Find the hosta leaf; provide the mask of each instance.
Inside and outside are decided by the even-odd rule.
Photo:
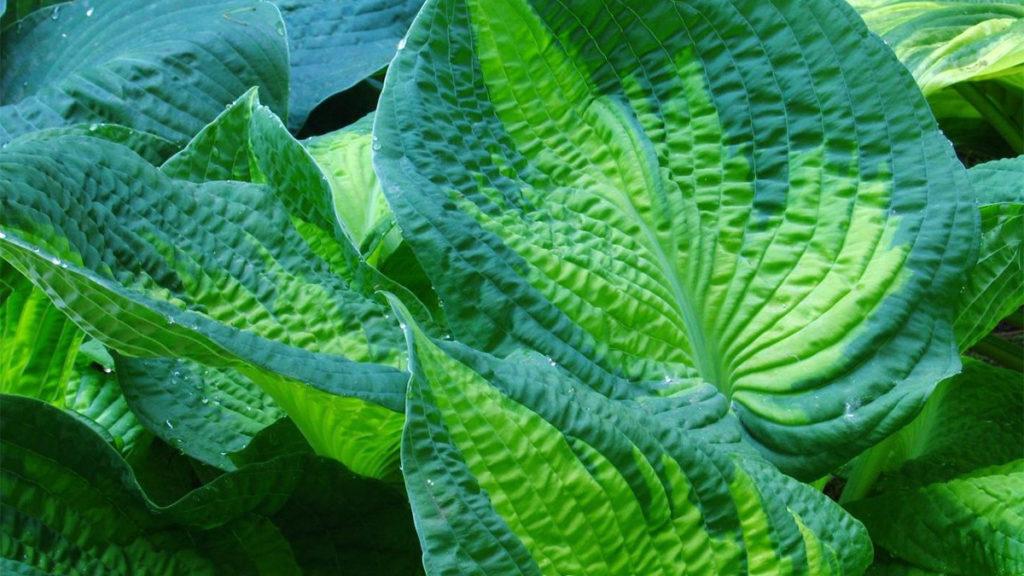
[[[298,232],[272,188],[230,181],[199,184],[170,179],[123,146],[80,136],[10,144],[0,155],[0,254],[39,286],[83,328],[123,355],[146,357],[181,357],[217,368],[233,368],[260,385],[291,416],[319,453],[338,458],[360,473],[383,474],[394,464],[401,421],[400,408],[406,377],[399,369],[400,337],[384,306],[367,295],[372,286],[359,291],[335,276],[329,264],[316,255]]]
[[[959,369],[950,309],[973,255],[977,218],[967,176],[939,131],[914,81],[883,44],[870,36],[852,9],[834,2],[584,2],[436,0],[426,4],[391,66],[375,123],[376,169],[399,224],[440,294],[457,340],[503,355],[522,343],[536,349],[611,398],[665,394],[676,380],[698,377],[728,396],[749,440],[786,471],[813,479],[894,431],[916,412],[935,383]]]
[[[976,264],[961,292],[959,310],[955,326],[961,350],[967,350],[992,330],[998,322],[1024,304],[1024,156],[1011,159],[998,160],[975,166],[968,171],[977,194],[981,219],[981,246]]]
[[[921,413],[908,425],[855,460],[843,493],[843,502],[850,502],[880,491],[908,488],[945,481],[980,468],[1005,464],[1024,456],[1021,440],[1024,435],[1024,377],[1018,372],[995,367],[973,359],[965,359],[963,373],[940,384],[929,399]]]
[[[372,130],[373,114],[337,131],[305,141],[305,146],[318,164],[329,177],[336,211],[356,247],[364,247],[362,251],[370,265],[382,262],[396,250],[402,240],[371,163]]]
[[[283,416],[283,412],[268,394],[236,370],[211,368],[183,360],[143,359],[117,356],[117,375],[131,409],[154,434],[191,457],[225,470],[236,468],[227,455],[245,447],[257,433]]]
[[[0,142],[6,142],[20,133],[72,123],[110,122],[143,131],[182,144],[251,86],[261,86],[265,102],[282,116],[287,108],[288,56],[282,19],[272,5],[254,0],[200,0],[184,3],[174,0],[77,0],[34,12],[3,33],[0,74]]]
[[[922,568],[950,574],[968,575],[987,574],[1011,576],[1024,571],[1024,458],[1009,463],[975,471],[947,481],[906,490],[889,492],[847,505],[868,527],[874,542],[894,555]]]
[[[300,128],[314,107],[331,95],[349,88],[387,65],[421,5],[423,0],[351,0],[343,3],[326,0],[272,0],[280,10],[286,25],[290,53],[291,85],[289,125],[294,129]]]
[[[860,574],[871,558],[870,546],[860,526],[818,491],[785,477],[757,456],[728,455],[657,421],[631,403],[609,399],[585,387],[533,352],[502,360],[455,345],[442,351],[406,316],[412,378],[408,395],[402,457],[405,480],[424,553],[427,574],[644,574]]]
[[[913,74],[925,93],[930,94],[944,87],[964,81],[1003,77],[1024,87],[1024,4],[1018,0],[1002,1],[932,0],[923,2],[912,0],[848,0],[860,13],[871,30],[882,36]]]
[[[151,163],[159,164],[165,161],[177,151],[175,144],[158,136],[116,124],[91,123],[89,124],[75,124],[53,128],[48,128],[35,131],[19,136],[20,140],[50,138],[65,135],[84,135],[116,142],[130,148]]]
[[[148,440],[146,430],[131,409],[119,384],[118,377],[109,368],[88,362],[84,354],[80,353],[77,358],[76,369],[66,388],[63,407],[89,420],[107,436],[114,447],[127,457],[131,457],[139,443]]]
[[[63,313],[54,306],[44,292],[6,262],[0,261],[0,392],[34,397],[46,402],[59,404],[63,401],[66,387],[74,372],[75,356],[84,335]]]

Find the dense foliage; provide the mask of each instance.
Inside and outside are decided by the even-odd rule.
[[[0,572],[16,574],[424,574],[439,575],[1024,574],[1024,1],[563,0],[0,0]]]

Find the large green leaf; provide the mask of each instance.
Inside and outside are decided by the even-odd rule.
[[[951,314],[963,274],[973,262],[977,220],[969,181],[909,74],[848,6],[835,2],[639,2],[433,0],[424,7],[390,69],[374,128],[377,171],[399,224],[440,294],[457,340],[500,354],[526,343],[610,397],[651,396],[673,391],[675,382],[697,377],[718,387],[739,416],[749,439],[787,472],[814,478],[893,432],[915,414],[936,382],[959,370]]]
[[[902,430],[857,458],[852,466],[842,498],[849,510],[866,524],[876,545],[913,566],[942,573],[965,575],[986,574],[1009,575],[1024,572],[1024,444],[1024,375],[965,358],[963,374],[941,383],[919,416]]]
[[[396,461],[406,375],[399,371],[401,338],[384,305],[368,296],[375,286],[348,285],[310,248],[278,198],[279,188],[232,182],[194,183],[170,179],[126,148],[89,137],[66,137],[10,143],[0,154],[0,255],[44,290],[75,322],[116,350],[128,356],[185,358],[216,368],[233,368],[260,385],[291,415],[318,452],[341,459],[358,472],[377,475],[387,472]],[[296,209],[315,216],[315,210],[293,194]]]
[[[977,264],[962,289],[955,327],[961,350],[967,350],[992,330],[998,322],[1024,304],[1024,155],[1016,158],[993,161],[973,167],[969,171],[972,184],[977,193],[981,220],[981,244]]]
[[[538,574],[860,574],[871,559],[871,546],[860,526],[818,491],[785,477],[755,455],[728,455],[652,417],[631,402],[611,400],[587,388],[535,353],[518,354],[503,361],[456,345],[441,349],[406,317],[412,379],[408,395],[402,457],[405,480],[424,553],[427,574],[477,575]]]
[[[1024,88],[1024,3],[1019,0],[998,1],[960,0],[848,0],[862,15],[870,30],[882,36],[913,74],[926,94],[931,94],[940,89],[963,81],[1002,78]]]
[[[0,51],[0,143],[25,132],[67,124],[109,122],[143,131],[182,144],[251,86],[261,86],[266,103],[282,115],[286,112],[288,93],[288,55],[282,19],[271,4],[254,0],[197,0],[184,3],[176,0],[77,0],[34,12],[3,33]]]
[[[1,399],[6,413],[0,425],[3,522],[0,526],[0,553],[9,567],[34,568],[48,574],[92,573],[103,574],[309,574],[346,572],[356,574],[414,573],[418,552],[408,510],[401,495],[382,483],[357,477],[337,463],[302,452],[283,452],[252,462],[180,497],[170,505],[160,506],[140,487],[127,463],[84,423],[34,400],[6,396]]]
[[[349,88],[384,67],[394,55],[398,45],[420,7],[423,0],[350,0],[343,2],[327,0],[272,0],[280,10],[286,25],[290,54],[291,84],[289,127],[300,128],[313,108],[328,97]]]

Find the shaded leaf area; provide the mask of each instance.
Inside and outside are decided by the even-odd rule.
[[[862,527],[817,490],[784,476],[758,456],[725,453],[652,417],[632,402],[610,400],[588,388],[535,353],[518,354],[503,360],[452,343],[440,348],[405,316],[413,376],[408,396],[402,455],[405,480],[423,549],[427,574],[638,574],[861,574],[871,559],[871,546]]]
[[[123,146],[89,137],[61,136],[55,138],[12,143],[0,153],[0,205],[0,255],[28,277],[80,326],[123,355],[150,358],[182,357],[213,368],[234,368],[263,388],[294,420],[319,453],[338,458],[360,473],[383,475],[395,465],[405,375],[397,369],[401,337],[385,306],[371,298],[372,287],[346,283],[298,230],[317,238],[327,238],[327,232],[314,230],[320,212],[310,198],[292,194],[290,207],[278,199],[285,179],[266,186],[235,182],[194,183],[171,179]]]
[[[283,417],[284,413],[271,396],[236,370],[211,368],[184,360],[130,358],[117,355],[116,373],[128,405],[145,427],[164,441],[196,459],[224,470],[236,468],[228,456],[244,448],[258,432]]]
[[[288,126],[295,132],[302,128],[312,110],[329,97],[350,88],[385,67],[394,55],[400,42],[424,0],[358,0],[343,2],[319,0],[272,0],[280,10],[286,26],[289,46],[291,85]]]
[[[999,160],[977,165],[969,170],[972,186],[976,189],[981,219],[981,235],[979,253],[976,265],[962,288],[955,328],[961,350],[966,351],[993,330],[999,322],[1024,305],[1024,155],[1016,158]]]
[[[379,482],[357,477],[335,462],[305,453],[280,453],[220,476],[164,506],[154,503],[138,483],[130,467],[103,439],[72,417],[38,401],[6,395],[1,399],[5,416],[0,425],[3,522],[0,531],[0,550],[6,570],[35,574],[98,573],[109,574],[297,574],[338,573],[340,568],[351,574],[416,573],[419,555],[407,508],[401,495]]]
[[[975,360],[964,359],[964,373],[940,384],[915,421],[854,461],[843,497],[844,506],[867,525],[875,544],[905,564],[947,574],[1018,574],[1024,567],[1024,541],[1021,528],[1024,523],[1024,452],[1020,443],[1024,435],[1024,373],[994,367]]]
[[[201,0],[185,3],[169,0],[77,0],[37,10],[6,29],[0,41],[0,142],[7,142],[19,134],[70,124],[116,123],[181,145],[252,85],[262,87],[265,101],[279,114],[286,115],[288,94],[288,48],[280,15],[269,3],[252,0]]]
[[[833,2],[559,2],[436,0],[426,4],[389,71],[373,131],[381,148],[373,157],[384,191],[407,240],[439,293],[455,339],[501,356],[525,345],[551,358],[594,389],[611,398],[661,397],[701,381],[716,388],[742,424],[745,438],[785,471],[814,479],[895,431],[917,412],[935,383],[959,370],[951,312],[975,251],[977,215],[966,174],[905,68],[849,7]]]

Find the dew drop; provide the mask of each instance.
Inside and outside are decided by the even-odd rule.
[[[434,481],[433,480],[428,478],[426,481],[426,482],[428,486],[432,486],[434,485]]]
[[[397,50],[403,50],[406,45],[406,38],[404,37],[398,42],[397,46]]]
[[[371,147],[373,151],[378,151],[381,149],[381,145],[379,141],[378,137],[374,136],[372,139]]]
[[[0,232],[0,239],[6,239],[7,235],[2,232]]]
[[[174,427],[170,420],[168,419],[169,420],[165,420],[165,424],[169,429],[173,429]]]
[[[56,257],[52,257],[50,260],[52,264],[59,266],[62,263],[60,259]]]
[[[91,132],[95,132],[97,129],[98,131],[99,126],[97,123],[93,123],[91,125],[90,123],[88,130]]]
[[[94,9],[95,8],[91,7],[87,9],[85,13],[86,17],[91,17],[94,13]]]
[[[209,398],[205,397],[202,397],[201,399],[201,403],[205,405],[209,403]]]
[[[67,34],[65,33],[61,33],[61,38],[65,38],[65,39],[67,38]]]
[[[60,13],[60,8],[62,8],[58,5],[53,8],[50,18],[55,21],[58,20]]]
[[[552,358],[549,357],[548,360],[549,365],[553,367],[555,367],[557,366],[557,362]]]

